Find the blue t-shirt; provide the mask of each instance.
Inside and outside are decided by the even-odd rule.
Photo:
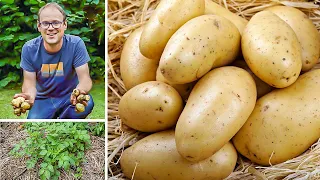
[[[71,35],[64,35],[62,48],[57,52],[53,54],[48,53],[45,49],[43,44],[43,40],[42,35],[25,43],[22,49],[21,60],[20,67],[29,72],[36,72],[36,84],[37,94],[36,98],[39,99],[51,97],[60,97],[72,92],[73,89],[77,87],[78,82],[78,78],[75,69],[76,68],[88,62],[90,58],[84,43],[82,39],[79,37]]]

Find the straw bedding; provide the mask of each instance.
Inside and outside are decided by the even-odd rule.
[[[132,31],[145,24],[158,4],[160,0],[108,0],[108,163],[108,179],[126,179],[123,174],[119,162],[121,155],[125,148],[130,146],[148,134],[133,130],[122,124],[118,112],[118,105],[121,98],[126,91],[120,75],[120,58],[123,45],[125,41]],[[296,158],[287,161],[283,163],[267,167],[263,167],[252,163],[246,158],[239,156],[236,168],[232,174],[225,179],[231,180],[240,179],[248,180],[253,179],[320,179],[320,141],[317,141],[308,151]],[[216,2],[248,20],[256,13],[265,9],[265,8],[280,4],[297,8],[306,13],[313,22],[318,30],[320,30],[320,11],[319,6],[312,1],[299,1],[295,0],[289,1],[245,0],[214,0]],[[320,67],[319,62],[314,68],[316,69]]]

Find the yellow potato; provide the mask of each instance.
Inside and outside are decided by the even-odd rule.
[[[256,100],[256,87],[253,79],[249,73],[241,68],[228,66],[226,67],[216,68],[200,79],[193,89],[190,95],[187,103],[177,122],[175,136],[178,152],[189,161],[196,162],[206,159],[215,153],[221,148],[235,135],[245,122],[254,108]]]
[[[240,35],[235,25],[225,18],[215,15],[203,15],[189,21],[180,28],[170,39],[161,57],[159,65],[162,74],[171,84],[186,84],[199,79],[213,68],[229,64],[236,58],[240,48]]]
[[[263,11],[254,15],[249,22],[242,36],[241,43],[243,55],[246,62],[254,74],[269,85],[278,88],[283,88],[288,86],[295,82],[298,77],[302,67],[301,52],[301,48],[296,35],[290,26],[276,15],[268,11]]]
[[[271,12],[275,14],[287,23],[294,31],[298,39],[301,46],[302,52],[302,71],[307,71],[314,67],[318,61],[320,54],[320,36],[315,26],[305,13],[295,8],[284,6],[276,6],[266,9],[266,10]]]
[[[221,6],[211,0],[205,0],[205,14],[213,14],[221,16],[226,18],[234,24],[237,28],[241,36],[248,22],[247,20],[233,13]]]
[[[121,119],[123,123],[134,129],[144,132],[154,132],[164,130],[170,128],[175,125],[178,119],[183,108],[183,102],[178,92],[172,87],[163,82],[154,81],[150,81],[138,85],[127,91],[121,99],[119,105],[119,114]]]
[[[159,81],[164,82],[168,84],[177,90],[177,91],[180,95],[185,102],[188,98],[194,85],[195,85],[195,82],[193,82],[186,84],[171,84],[165,79],[161,73],[159,67],[157,70],[156,77],[156,81]]]
[[[264,82],[255,75],[248,66],[244,60],[237,60],[232,63],[233,66],[239,67],[245,70],[250,73],[250,74],[253,78],[255,82],[257,90],[257,99],[258,99],[268,93],[273,89],[271,86]]]
[[[124,151],[121,157],[120,162],[121,167],[126,177],[131,179],[134,173],[134,179],[155,180],[153,179],[162,180],[193,180],[197,179],[201,180],[205,179],[212,180],[224,179],[231,173],[235,167],[237,159],[237,152],[230,142],[226,143],[218,152],[206,159],[197,163],[193,163],[186,160],[180,156],[176,149],[173,129],[168,131],[164,131],[152,134],[139,141]]]
[[[151,81],[155,81],[156,79],[156,72],[158,65],[158,61],[146,58],[140,53],[139,46],[138,46],[142,31],[142,28],[139,28],[132,32],[128,38],[125,43],[121,54],[120,63],[120,70],[122,79],[125,86],[127,90],[128,90],[135,86],[144,82]]]
[[[194,0],[190,1],[180,0],[162,0],[150,18],[145,26],[141,36],[141,39],[139,44],[141,53],[146,57],[153,59],[159,60],[164,49],[167,43],[170,38],[178,28],[188,21],[193,18],[204,14],[204,0]]]
[[[263,165],[268,165],[270,160],[271,164],[277,164],[298,156],[305,151],[315,142],[320,138],[320,112],[319,107],[320,99],[319,95],[320,89],[320,70],[314,70],[301,75],[296,82],[287,88],[275,90],[259,99],[251,115],[245,124],[235,136],[233,142],[238,151],[253,162]]]

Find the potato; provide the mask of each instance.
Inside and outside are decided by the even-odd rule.
[[[124,151],[121,157],[120,162],[121,167],[126,177],[130,178],[134,175],[134,179],[155,180],[153,179],[162,180],[198,180],[208,179],[212,180],[225,178],[230,174],[231,174],[236,164],[237,158],[237,152],[230,142],[226,143],[218,152],[206,159],[197,163],[193,163],[186,160],[180,156],[176,149],[174,135],[174,130],[169,130],[156,133],[146,137]]]
[[[146,24],[142,33],[139,45],[141,53],[146,57],[160,61],[159,60],[165,47],[165,46],[170,38],[178,29],[180,27],[188,21],[193,18],[204,14],[204,0],[194,0],[190,1],[180,0],[162,0]]]
[[[128,90],[135,86],[144,82],[151,81],[155,81],[156,79],[156,72],[158,65],[159,62],[156,60],[149,59],[145,57],[140,53],[139,46],[138,46],[142,31],[142,28],[139,28],[132,32],[128,38],[125,43],[121,54],[120,63],[120,71],[123,82],[127,90]]]
[[[194,85],[195,85],[195,82],[193,82],[185,84],[171,84],[165,79],[161,73],[159,67],[157,70],[156,77],[156,81],[159,81],[164,82],[168,84],[173,87],[173,88],[177,90],[177,91],[180,95],[184,101],[187,101],[188,98]]]
[[[233,139],[234,144],[238,151],[253,162],[263,165],[268,165],[270,160],[271,164],[277,164],[293,158],[299,155],[305,151],[315,142],[320,138],[320,114],[319,107],[320,99],[319,95],[320,89],[320,70],[315,70],[301,75],[296,82],[287,88],[275,90],[259,99],[251,115],[245,124],[235,136]]]
[[[275,14],[280,18],[286,22],[294,31],[298,39],[302,49],[302,71],[307,71],[314,67],[318,61],[320,54],[320,36],[315,26],[305,13],[295,8],[284,6],[276,6],[266,9],[266,10],[271,12]]]
[[[254,15],[249,22],[242,36],[241,43],[243,55],[246,62],[254,74],[269,85],[278,88],[283,88],[288,86],[295,82],[298,77],[302,67],[301,52],[301,48],[296,35],[290,26],[276,15],[268,11],[263,11]]]
[[[154,132],[164,130],[169,128],[175,125],[182,111],[183,107],[183,102],[178,92],[174,88],[170,86],[165,83],[156,81],[150,81],[138,85],[127,91],[121,99],[119,105],[119,114],[121,119],[123,123],[134,129],[144,132]]]
[[[79,103],[77,103],[76,106],[76,111],[80,113],[85,111],[85,106],[83,104]]]
[[[189,21],[178,30],[170,39],[161,57],[159,65],[162,75],[172,84],[184,84],[192,82],[199,79],[213,68],[225,65],[231,63],[236,57],[239,51],[240,45],[240,35],[235,25],[225,18],[215,15],[203,15]]]
[[[206,159],[215,153],[227,143],[237,132],[245,122],[254,108],[256,100],[256,87],[253,79],[250,74],[241,68],[228,66],[226,67],[216,68],[200,79],[193,89],[190,95],[187,103],[177,122],[175,136],[178,152],[189,161],[196,162]]]
[[[233,23],[237,28],[241,36],[248,22],[247,20],[233,13],[221,6],[211,0],[205,0],[205,14],[213,14],[218,15],[224,17]]]
[[[270,92],[273,88],[271,86],[264,82],[255,75],[248,66],[244,60],[236,60],[236,61],[231,64],[231,65],[242,68],[243,69],[250,73],[250,74],[253,78],[255,82],[257,90],[257,99],[258,99],[264,95]]]

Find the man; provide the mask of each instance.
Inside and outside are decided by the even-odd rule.
[[[25,43],[22,49],[21,60],[20,66],[23,70],[23,78],[22,93],[14,95],[14,98],[20,97],[24,97],[32,106],[28,114],[28,119],[53,119],[57,118],[64,119],[82,119],[87,117],[91,112],[94,105],[92,96],[86,104],[85,112],[75,112],[76,97],[71,94],[74,89],[78,89],[83,94],[88,94],[92,87],[92,81],[89,74],[88,62],[90,59],[84,43],[78,36],[69,35],[63,34],[67,27],[66,15],[63,9],[56,3],[49,3],[39,9],[37,27],[42,36],[40,36]]]

